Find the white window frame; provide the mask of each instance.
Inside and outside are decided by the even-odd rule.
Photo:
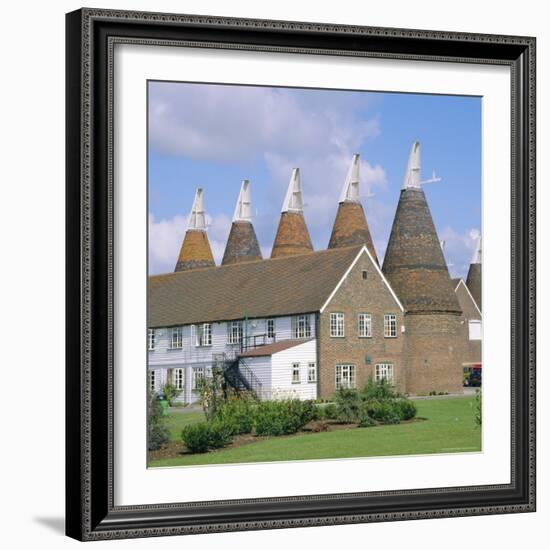
[[[358,334],[359,338],[372,338],[372,315],[368,313],[358,313]]]
[[[316,383],[317,381],[317,367],[315,362],[309,362],[308,365],[308,380],[307,378],[308,383]]]
[[[387,382],[392,385],[394,384],[394,363],[379,363],[375,365],[375,381],[378,382],[382,380],[382,379],[386,379]]]
[[[171,377],[172,384],[179,390],[185,390],[185,369],[178,367],[172,369]]]
[[[170,334],[170,349],[183,349],[183,327],[179,326],[180,327],[172,327]]]
[[[266,319],[266,336],[269,338],[275,338],[276,336],[276,322],[275,318],[268,318],[270,319]]]
[[[195,334],[195,347],[205,347],[212,346],[212,323],[204,323],[197,326]]]
[[[344,313],[338,312],[330,313],[330,336],[333,338],[345,338],[345,317]]]
[[[384,338],[397,338],[397,314],[384,314]]]
[[[154,328],[149,328],[148,331],[148,351],[153,351],[155,350],[156,338],[156,332]]]
[[[300,371],[301,371],[300,367],[300,363],[296,362],[292,363],[291,378],[291,383],[294,384],[300,384],[301,382],[301,376]]]
[[[335,371],[335,381],[336,389],[345,388],[349,388],[351,389],[356,388],[356,366],[353,364],[337,364]]]
[[[230,321],[227,326],[228,327],[227,334],[227,345],[233,345],[240,344],[242,340],[243,336],[243,321]]]
[[[205,379],[207,376],[207,371],[206,367],[192,367],[192,387],[193,391],[197,391],[198,389],[197,383],[199,379]]]
[[[303,339],[311,337],[311,324],[310,315],[297,315],[292,318],[293,328],[293,338],[298,339]]]

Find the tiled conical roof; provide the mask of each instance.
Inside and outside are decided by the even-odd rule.
[[[363,208],[360,201],[359,190],[360,176],[359,165],[359,155],[355,154],[349,169],[348,174],[343,186],[337,213],[333,227],[328,247],[329,249],[359,245],[365,244],[373,257],[378,263],[377,256]]]
[[[479,237],[478,243],[470,265],[467,277],[466,284],[481,312],[482,306],[482,271],[481,248],[481,237]]]
[[[175,269],[176,272],[181,271],[200,268],[215,266],[214,260],[206,231],[206,221],[204,208],[203,191],[200,187],[196,192],[193,206],[190,213],[187,230],[183,240]]]
[[[248,180],[243,180],[235,211],[230,232],[222,261],[222,265],[253,261],[262,259],[261,252],[251,219],[251,198]]]
[[[271,258],[305,254],[309,253],[313,251],[313,247],[303,214],[303,204],[299,169],[295,168],[292,173],[287,192],[282,208],[280,220],[271,254]]]
[[[432,218],[420,180],[420,144],[415,142],[412,149],[392,228],[382,270],[407,311],[413,313],[445,312],[460,313],[461,311],[451,280]]]

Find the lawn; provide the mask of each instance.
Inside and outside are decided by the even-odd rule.
[[[149,466],[156,467],[296,460],[403,455],[481,451],[481,431],[474,423],[474,398],[448,398],[446,399],[420,400],[415,402],[418,408],[418,416],[427,420],[397,425],[390,425],[367,428],[353,428],[325,433],[303,434],[270,438],[233,448],[223,449],[202,454],[188,454],[177,457],[152,461]],[[174,413],[169,418],[171,432],[174,441],[179,440],[179,434],[183,425],[203,420],[201,412],[184,414]]]

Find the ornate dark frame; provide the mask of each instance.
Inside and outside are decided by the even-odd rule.
[[[66,32],[67,93],[66,172],[67,239],[66,458],[66,533],[80,540],[90,540],[323,525],[535,511],[535,38],[504,36],[185,15],[83,9],[68,14]],[[190,46],[421,60],[502,64],[511,67],[512,237],[512,425],[511,484],[501,485],[291,497],[123,507],[114,507],[112,447],[113,437],[113,345],[112,276],[113,272],[112,85],[114,44],[127,43]]]

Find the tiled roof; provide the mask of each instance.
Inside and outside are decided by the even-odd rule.
[[[148,298],[148,326],[153,328],[207,322],[289,315],[319,311],[359,252],[362,247],[351,247],[315,252],[309,254],[185,271],[149,277]]]
[[[424,192],[421,188],[406,187],[401,192],[383,265],[383,271],[406,310],[410,313],[460,313],[461,309],[458,302]]]
[[[222,265],[261,260],[262,256],[254,228],[251,222],[247,221],[233,221],[222,261]]]
[[[378,260],[364,211],[362,206],[359,202],[345,201],[339,204],[328,247],[329,249],[343,247],[362,245],[366,245],[374,260],[378,263]]]
[[[302,212],[298,212],[284,211],[281,215],[271,255],[271,258],[299,255],[313,252],[313,247],[303,214]]]
[[[242,357],[255,357],[270,356],[274,354],[299,345],[313,340],[313,337],[308,339],[302,339],[284,340],[263,346],[260,346],[254,349],[244,352],[239,355]]]

